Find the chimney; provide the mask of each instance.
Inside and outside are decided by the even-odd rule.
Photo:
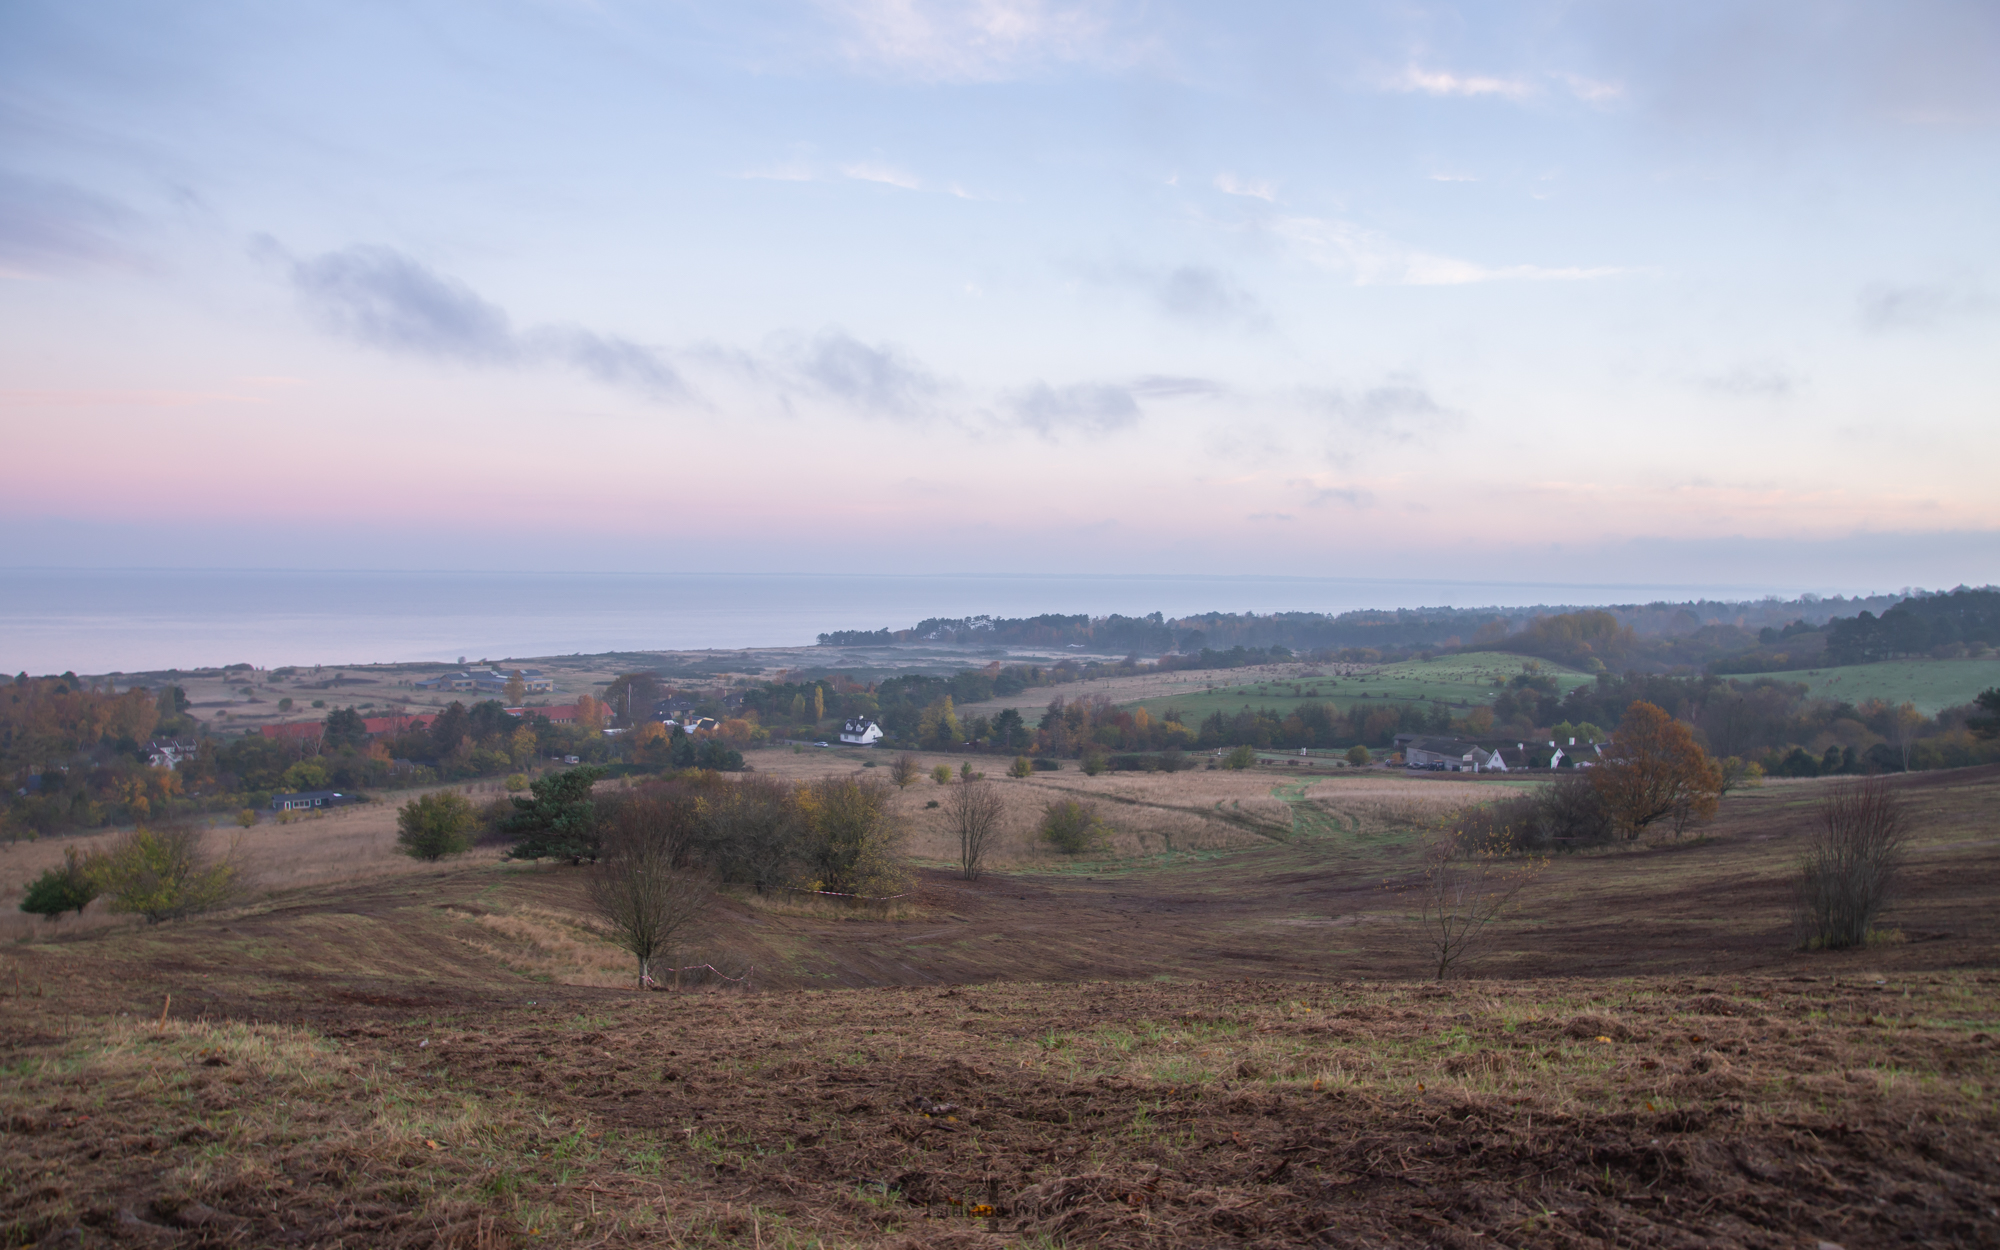
[[[1572,736],[1569,739],[1569,745],[1573,746],[1576,745],[1576,738]]]

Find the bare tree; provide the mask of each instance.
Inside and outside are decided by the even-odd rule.
[[[1546,859],[1505,857],[1496,850],[1478,849],[1462,855],[1450,839],[1440,839],[1425,851],[1421,879],[1413,888],[1419,909],[1407,922],[1436,979],[1441,981],[1479,952],[1487,940],[1492,923],[1501,916],[1521,890],[1546,866]]]
[[[981,874],[984,857],[998,832],[1005,806],[1001,796],[985,782],[966,781],[953,788],[942,806],[947,826],[959,839],[962,876],[969,881],[976,881]]]
[[[1905,799],[1879,778],[1840,784],[1824,796],[1815,813],[1815,825],[1802,858],[1796,896],[1796,916],[1800,945],[1835,949],[1862,945],[1869,939],[1880,911],[1891,896],[1908,841],[1909,818]]]
[[[920,767],[916,757],[908,752],[904,752],[897,755],[890,765],[889,774],[890,781],[900,789],[904,789],[915,782],[920,774]]]
[[[651,986],[650,969],[655,958],[669,955],[703,916],[713,897],[714,880],[693,858],[699,816],[691,800],[637,798],[620,805],[605,831],[600,856],[589,877],[589,898],[612,939],[638,959],[641,987]]]

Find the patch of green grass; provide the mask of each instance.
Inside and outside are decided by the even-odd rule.
[[[1214,711],[1234,714],[1247,705],[1285,714],[1306,703],[1323,702],[1342,708],[1376,702],[1428,704],[1439,700],[1458,710],[1492,702],[1504,685],[1531,663],[1539,663],[1541,673],[1555,680],[1560,693],[1595,679],[1549,662],[1501,653],[1480,652],[1440,658],[1432,661],[1412,660],[1388,665],[1359,676],[1260,680],[1174,695],[1152,697],[1128,706],[1143,706],[1156,717],[1174,709],[1191,728]]]
[[[1806,684],[1815,696],[1858,704],[1874,697],[1895,704],[1911,701],[1926,715],[1933,715],[1941,708],[1969,703],[1985,689],[2000,687],[2000,658],[1950,660],[1924,659],[1894,660],[1863,665],[1761,674],[1736,678],[1743,681],[1765,678]]]

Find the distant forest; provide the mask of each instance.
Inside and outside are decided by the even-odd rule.
[[[818,645],[830,648],[929,643],[977,647],[1063,648],[1103,655],[1215,657],[1236,649],[1293,652],[1303,657],[1369,661],[1459,650],[1495,650],[1535,656],[1594,671],[1737,674],[1784,671],[1916,655],[1946,656],[2000,645],[2000,588],[1960,588],[1947,592],[1732,602],[1711,600],[1589,607],[1547,605],[1531,608],[1427,608],[1349,612],[1209,613],[1176,618],[1045,614],[1027,618],[930,618],[908,629],[821,633]]]

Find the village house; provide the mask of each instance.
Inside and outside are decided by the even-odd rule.
[[[842,744],[871,746],[883,738],[882,730],[873,721],[863,718],[855,718],[845,720],[839,736]]]
[[[1605,743],[1579,743],[1577,738],[1569,737],[1567,745],[1561,746],[1551,740],[1548,745],[1554,750],[1548,767],[1553,768],[1570,767],[1579,768],[1593,766],[1601,757]]]
[[[1407,741],[1401,743],[1407,768],[1452,771],[1476,771],[1484,767],[1491,753],[1471,742],[1438,737],[1412,736]]]

